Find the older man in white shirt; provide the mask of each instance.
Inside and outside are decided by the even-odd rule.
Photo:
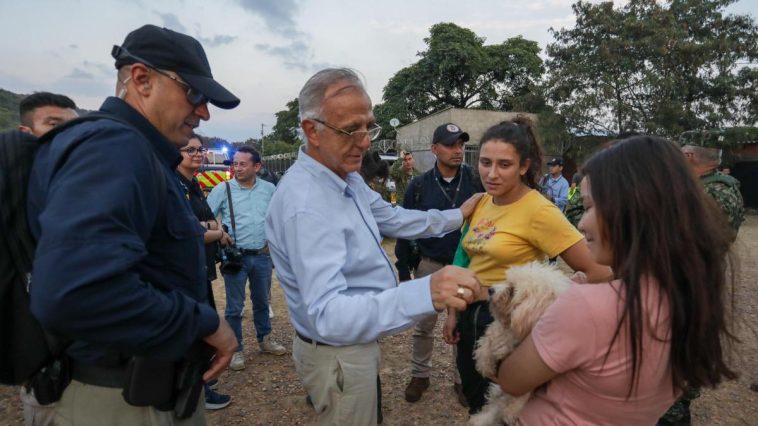
[[[375,124],[370,100],[359,77],[350,69],[325,69],[310,78],[299,94],[301,126],[307,142],[300,152],[297,161],[284,177],[271,201],[266,221],[266,233],[277,274],[287,299],[290,317],[297,334],[292,346],[295,366],[319,416],[319,424],[376,424],[377,404],[376,378],[378,373],[380,354],[377,338],[406,329],[425,316],[448,307],[462,309],[483,291],[474,274],[467,270],[449,266],[430,276],[406,282],[400,287],[390,261],[381,245],[382,236],[412,239],[443,235],[460,227],[465,217],[472,212],[478,197],[473,197],[458,209],[422,212],[393,207],[368,187],[358,173],[362,156],[381,129]]]

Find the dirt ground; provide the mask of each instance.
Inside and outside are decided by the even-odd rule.
[[[738,380],[722,384],[717,390],[706,390],[701,398],[693,403],[693,425],[758,425],[758,393],[749,390],[750,382],[758,380],[758,245],[758,215],[749,215],[741,229],[736,248],[740,261],[741,274],[735,290],[736,310],[736,330],[741,343],[734,347],[732,366],[741,374]],[[314,424],[317,416],[305,401],[305,394],[296,374],[289,354],[280,357],[258,353],[253,331],[250,308],[248,303],[243,324],[246,348],[246,369],[239,372],[227,371],[220,378],[219,392],[231,394],[234,401],[227,408],[207,414],[209,425],[283,425]],[[430,388],[419,402],[411,404],[404,401],[403,393],[410,376],[410,354],[411,330],[381,340],[383,358],[381,376],[383,391],[384,425],[466,424],[467,414],[454,397],[451,387],[453,366],[451,348],[441,340],[441,321],[438,321],[433,361],[434,368]],[[293,330],[288,320],[286,305],[281,289],[275,279],[272,288],[272,303],[275,313],[272,337],[291,349]],[[22,414],[17,389],[3,386],[0,390],[0,424],[22,424]],[[219,279],[213,284],[221,310],[224,303],[223,281]],[[393,241],[385,241],[385,247],[391,254]]]

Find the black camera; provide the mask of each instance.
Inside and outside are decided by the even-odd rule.
[[[217,261],[221,263],[220,270],[222,274],[236,274],[242,269],[242,260],[243,254],[241,249],[236,246],[236,244],[232,244],[227,246],[222,246],[217,252]],[[221,228],[228,234],[228,227],[224,224]]]
[[[222,247],[221,252],[221,263],[231,262],[235,262],[240,263],[243,255],[242,250],[235,245],[226,246]]]

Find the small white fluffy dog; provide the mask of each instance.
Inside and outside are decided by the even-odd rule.
[[[509,268],[506,282],[495,286],[496,290],[490,301],[490,310],[495,321],[489,325],[485,333],[477,342],[474,354],[477,370],[485,377],[495,377],[497,363],[513,351],[516,347],[531,331],[533,327],[544,312],[571,283],[570,279],[553,266],[537,261]],[[505,421],[511,425],[532,394],[530,393],[517,398],[504,393],[498,384],[492,383],[489,388],[486,404],[480,412],[470,418],[469,425],[478,426],[501,424]]]

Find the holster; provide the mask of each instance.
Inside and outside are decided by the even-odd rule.
[[[170,361],[147,357],[135,356],[130,359],[127,370],[126,379],[122,394],[126,402],[135,406],[152,406],[161,411],[174,411],[177,418],[182,419],[191,417],[196,409],[203,386],[202,376],[209,367],[212,358],[215,353],[215,349],[203,341],[194,343],[185,358],[179,361]]]
[[[173,408],[174,388],[177,366],[178,362],[141,356],[134,356],[129,359],[122,395],[125,401],[129,404],[135,406],[153,406],[162,411],[167,411]]]
[[[211,359],[215,353],[215,349],[201,340],[192,346],[188,355],[179,365],[176,378],[176,396],[174,404],[174,408],[175,416],[180,419],[189,418],[195,412],[204,383],[202,377],[204,373],[210,367]]]
[[[35,398],[42,405],[47,405],[56,402],[61,398],[62,394],[71,381],[71,367],[69,357],[62,355],[51,361],[44,367],[30,378],[28,382],[28,388],[33,390]]]

